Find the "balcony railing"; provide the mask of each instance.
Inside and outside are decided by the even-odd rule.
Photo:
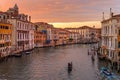
[[[29,41],[29,39],[17,39],[17,41]]]

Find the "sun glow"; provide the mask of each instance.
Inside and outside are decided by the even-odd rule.
[[[61,28],[69,28],[67,27],[71,28],[75,28],[80,27],[85,25],[88,26],[92,27],[95,26],[96,28],[100,28],[101,26],[101,25],[100,21],[89,21],[85,22],[63,22],[53,23],[49,23],[54,25],[54,27]]]

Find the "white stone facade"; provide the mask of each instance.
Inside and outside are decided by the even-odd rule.
[[[120,15],[114,15],[113,17],[113,15],[108,19],[104,20],[100,23],[102,23],[102,44],[101,48],[102,46],[101,53],[107,57],[109,59],[116,62],[118,61],[118,57],[119,51],[118,52],[119,48],[118,46],[119,38],[118,39],[119,35],[118,32],[119,34],[120,22]]]
[[[15,52],[20,52],[26,50],[28,50],[34,48],[34,26],[31,22],[27,22],[16,19],[8,19],[8,20],[13,26],[13,28],[12,33],[13,31],[12,36],[12,42],[13,40],[12,44],[13,50],[17,51]]]
[[[116,57],[115,54],[116,51],[115,51],[117,47],[117,25],[118,27],[116,20],[114,19],[110,19],[112,20],[109,20],[105,22],[102,23],[102,46],[105,46],[107,49],[108,50],[106,54],[107,54],[109,59],[113,59],[111,58]]]
[[[98,40],[97,33],[98,35],[98,31],[97,28],[93,27],[85,26],[81,26],[83,27],[75,28],[66,28],[66,30],[69,30],[67,31],[78,33],[78,37],[77,35],[78,41],[90,41],[93,37],[96,42]],[[92,34],[93,34],[93,35],[92,36]]]

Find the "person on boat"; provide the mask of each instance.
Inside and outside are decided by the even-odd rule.
[[[70,65],[72,69],[72,61],[70,64]]]
[[[95,61],[93,54],[91,57],[92,61]]]
[[[68,68],[70,65],[70,63],[68,63]]]
[[[68,72],[70,73],[72,70],[72,62],[68,63]]]
[[[88,51],[88,56],[89,54],[89,49]]]

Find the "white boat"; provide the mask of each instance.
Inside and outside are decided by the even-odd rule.
[[[113,73],[108,69],[104,67],[102,67],[100,71],[101,77],[102,75],[103,80],[120,80],[120,76],[118,76]]]
[[[30,52],[25,52],[26,55],[32,53]]]

